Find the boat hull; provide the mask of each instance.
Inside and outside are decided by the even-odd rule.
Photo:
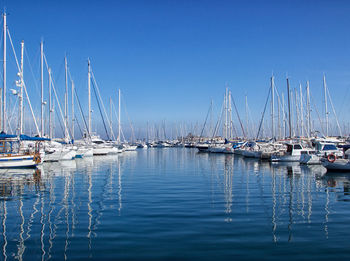
[[[337,159],[333,162],[331,162],[326,159],[322,159],[322,164],[327,170],[328,171],[335,171],[346,172],[350,172],[350,160],[348,159]]]
[[[20,155],[16,156],[8,156],[0,157],[0,168],[35,168],[38,164],[34,159],[34,155]]]

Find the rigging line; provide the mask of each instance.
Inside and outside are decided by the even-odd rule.
[[[29,107],[31,112],[36,129],[38,135],[40,135],[39,127],[38,127],[34,113],[31,105],[29,97],[27,91],[26,85],[23,79],[23,86],[26,96]],[[15,59],[17,66],[18,71],[21,71],[20,68],[17,57],[12,40],[9,30],[7,28],[7,31],[11,45],[12,49]]]
[[[24,51],[27,61],[28,62],[30,71],[33,78],[35,88],[38,96],[40,96],[39,85],[37,79],[34,75],[33,68],[30,61],[27,50],[26,51],[26,47],[24,44]],[[36,57],[40,51],[38,48],[36,55],[34,56]]]
[[[13,109],[11,114],[9,118],[8,116],[8,125],[10,128],[11,133],[14,133],[12,132],[13,130],[11,126],[12,119],[14,118],[14,115],[16,111],[17,110]],[[17,106],[18,100],[19,100],[17,95],[15,102],[14,106],[13,104],[12,107],[16,108]]]
[[[63,59],[59,67],[58,74],[57,72],[55,82],[58,82],[61,76],[61,72],[63,76],[63,73],[62,73],[64,66],[65,68],[65,63],[64,59]],[[44,52],[44,57],[46,57],[45,54]]]
[[[95,87],[97,91],[98,97],[96,94],[96,100],[100,99],[100,101],[102,105],[103,110],[105,114],[107,122],[108,123],[110,122],[108,116],[108,115],[104,106],[104,104],[102,100],[100,92],[98,87],[97,82],[94,75],[93,71],[91,69],[91,73],[93,81],[91,82],[95,82]],[[111,135],[114,140],[115,140],[115,136],[113,130],[112,131]],[[101,113],[102,115],[102,110]],[[109,123],[108,125],[110,125]]]
[[[260,132],[264,118],[264,115],[266,110],[270,95],[271,91],[271,88],[269,88],[268,94],[265,104],[261,120],[259,125],[258,132],[256,138],[256,140],[258,140]]]
[[[87,132],[90,139],[91,141],[91,134],[89,133],[88,126],[86,122],[86,120],[83,113],[80,101],[77,94],[76,89],[75,87],[74,89],[74,93],[77,100],[79,109],[82,117],[83,119],[84,124],[86,129],[86,133]]]
[[[208,117],[210,113],[212,106],[212,102],[209,107],[208,113],[207,113],[203,127],[201,131],[200,137],[202,137],[206,124]]]
[[[78,127],[82,136],[85,134],[83,132],[81,126],[79,122],[76,113],[75,115],[74,113],[77,124]]]
[[[65,132],[64,128],[62,124],[62,121],[59,116],[61,115],[59,115],[57,110],[55,110],[55,112],[58,117],[57,116],[59,124],[61,128],[62,133],[64,133]]]
[[[52,79],[52,88],[54,92],[54,97],[55,95],[56,100],[60,113],[61,118],[64,124],[65,128],[67,128],[68,132],[68,139],[70,139],[71,135],[70,131],[68,127],[67,125],[66,127],[66,121],[64,119],[63,114],[58,97],[56,91],[54,79]],[[45,54],[43,55],[47,70],[49,70],[49,68]]]
[[[131,128],[132,134],[130,135],[132,135],[131,139],[135,138],[133,126],[128,113],[126,106],[126,102],[124,101],[123,103],[126,114]]]
[[[319,112],[317,109],[315,102],[313,99],[313,97],[311,95],[311,90],[310,92],[310,99],[313,106],[316,112],[320,123],[321,133],[324,137],[325,136],[324,133],[325,133],[323,128],[323,124],[320,122],[322,122],[321,119]],[[311,119],[310,120],[311,122]],[[311,129],[311,126],[310,127]]]
[[[224,108],[224,104],[223,102],[221,110],[220,115],[217,122],[215,127],[214,130],[212,138],[213,140],[214,138],[217,133],[221,120],[223,113]]]
[[[237,116],[243,133],[244,138],[245,136],[246,138],[246,136],[242,122],[237,109],[236,104],[232,95],[232,94],[231,92],[231,97],[235,110]]]
[[[105,121],[103,115],[101,108],[100,103],[98,99],[96,91],[96,87],[94,83],[94,81],[92,81],[93,88],[97,102],[100,113],[102,118],[103,124],[108,140],[110,140],[110,137],[108,133]]]
[[[340,137],[341,135],[342,137],[342,134],[340,126],[337,115],[335,111],[335,109],[330,95],[328,87],[326,87],[330,102],[331,102],[331,106],[334,114],[335,116],[336,121]]]

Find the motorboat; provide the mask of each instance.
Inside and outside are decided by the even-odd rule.
[[[286,148],[287,146],[286,152],[281,155],[272,155],[270,160],[273,162],[300,162],[301,156],[303,154],[307,153],[311,153],[315,151],[314,149],[306,147],[303,147],[301,143],[286,143]]]
[[[344,153],[343,157],[338,157],[334,154],[329,154],[328,156],[321,159],[321,163],[327,170],[328,171],[343,171],[347,172],[348,170],[350,173],[350,149],[347,149]]]
[[[300,163],[303,164],[310,164],[308,165],[315,164],[321,164],[321,158],[326,157],[331,154],[333,154],[337,157],[341,157],[343,153],[341,149],[337,148],[337,146],[333,143],[327,142],[317,141],[315,142],[314,143],[315,147],[315,151],[312,151],[302,152],[300,159]]]

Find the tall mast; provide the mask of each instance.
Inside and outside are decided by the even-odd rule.
[[[298,93],[296,87],[294,90],[294,94],[295,98],[294,96],[295,106],[295,120],[296,132],[299,137],[300,135],[300,119],[298,103]]]
[[[118,90],[118,136],[117,140],[118,144],[120,144],[121,126],[121,93],[119,88]]]
[[[211,138],[213,131],[213,101],[211,98],[211,103],[210,118],[210,128],[209,135]]]
[[[149,140],[149,123],[147,120],[147,129],[146,131],[147,137],[146,141],[148,144]]]
[[[19,103],[19,129],[18,131],[20,136],[23,132],[23,85],[24,81],[23,78],[23,74],[24,52],[24,41],[22,41],[21,44],[21,63],[20,80],[20,86]]]
[[[289,122],[289,136],[291,139],[292,135],[292,127],[291,112],[290,96],[290,90],[289,79],[287,76],[287,84],[288,100],[288,106]]]
[[[247,95],[245,95],[245,106],[246,122],[246,131],[248,137],[249,135],[249,123],[248,112],[248,108]]]
[[[6,118],[6,44],[7,28],[6,17],[6,13],[4,13],[3,16],[3,84],[2,103],[2,129],[6,134],[7,129],[6,124],[7,119]]]
[[[228,96],[228,109],[229,117],[228,115],[229,125],[229,132],[228,137],[229,139],[232,138],[232,112],[231,97],[231,91],[229,91]]]
[[[311,113],[310,98],[309,81],[307,81],[307,87],[306,85],[307,95],[307,121],[308,119],[307,123],[307,127],[308,133],[307,132],[308,137],[311,137],[312,128],[311,125]]]
[[[44,136],[44,91],[43,74],[43,41],[41,41],[40,46],[40,66],[41,84],[41,136]]]
[[[228,92],[228,88],[226,87],[225,97],[224,101],[225,107],[225,118],[224,133],[224,137],[226,140],[227,136],[227,125],[228,121],[227,108]]]
[[[277,99],[278,103],[278,110],[277,114],[278,112],[278,118],[277,116],[278,120],[278,137],[280,140],[281,136],[281,124],[280,109],[281,103],[279,95],[278,96],[278,101]]]
[[[53,137],[53,125],[52,120],[53,122],[53,115],[52,117],[53,111],[52,97],[51,78],[51,68],[48,68],[48,72],[49,76],[48,75],[49,81],[48,87],[49,89],[49,138],[52,139]]]
[[[91,135],[91,104],[91,72],[90,65],[90,61],[88,58],[88,134]]]
[[[109,100],[110,106],[110,129],[111,137],[113,132],[112,123],[112,99],[111,96]]]
[[[271,103],[271,126],[272,134],[272,138],[275,138],[274,120],[274,77],[272,74],[271,81],[271,92],[272,96]]]
[[[64,114],[65,118],[65,139],[67,139],[69,135],[68,132],[68,75],[67,70],[68,72],[67,63],[67,58],[65,55],[65,110]]]
[[[328,114],[327,98],[327,89],[325,75],[323,75],[323,81],[324,93],[325,109],[326,125],[326,134],[327,138],[329,134],[329,120],[328,116],[329,112]]]
[[[75,137],[74,132],[75,117],[74,106],[74,93],[75,89],[74,82],[75,81],[71,80],[71,111],[72,115],[71,118],[72,116],[71,120],[72,122],[71,125],[72,139],[73,141]]]
[[[286,131],[286,121],[285,108],[284,93],[282,93],[282,118],[283,134],[284,139],[287,136]]]
[[[299,87],[300,89],[300,111],[301,127],[301,135],[303,138],[304,134],[304,117],[303,112],[304,114],[303,109],[303,96],[301,82]]]

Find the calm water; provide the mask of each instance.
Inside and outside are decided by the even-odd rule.
[[[264,260],[328,260],[333,257],[350,259],[350,175],[324,174],[322,167],[301,167],[297,165],[272,164],[230,155],[198,154],[195,149],[169,148],[142,150],[115,156],[98,157],[61,163],[45,164],[38,170],[23,170],[19,172],[2,172],[0,182],[0,260],[60,260],[64,259],[175,260]]]

